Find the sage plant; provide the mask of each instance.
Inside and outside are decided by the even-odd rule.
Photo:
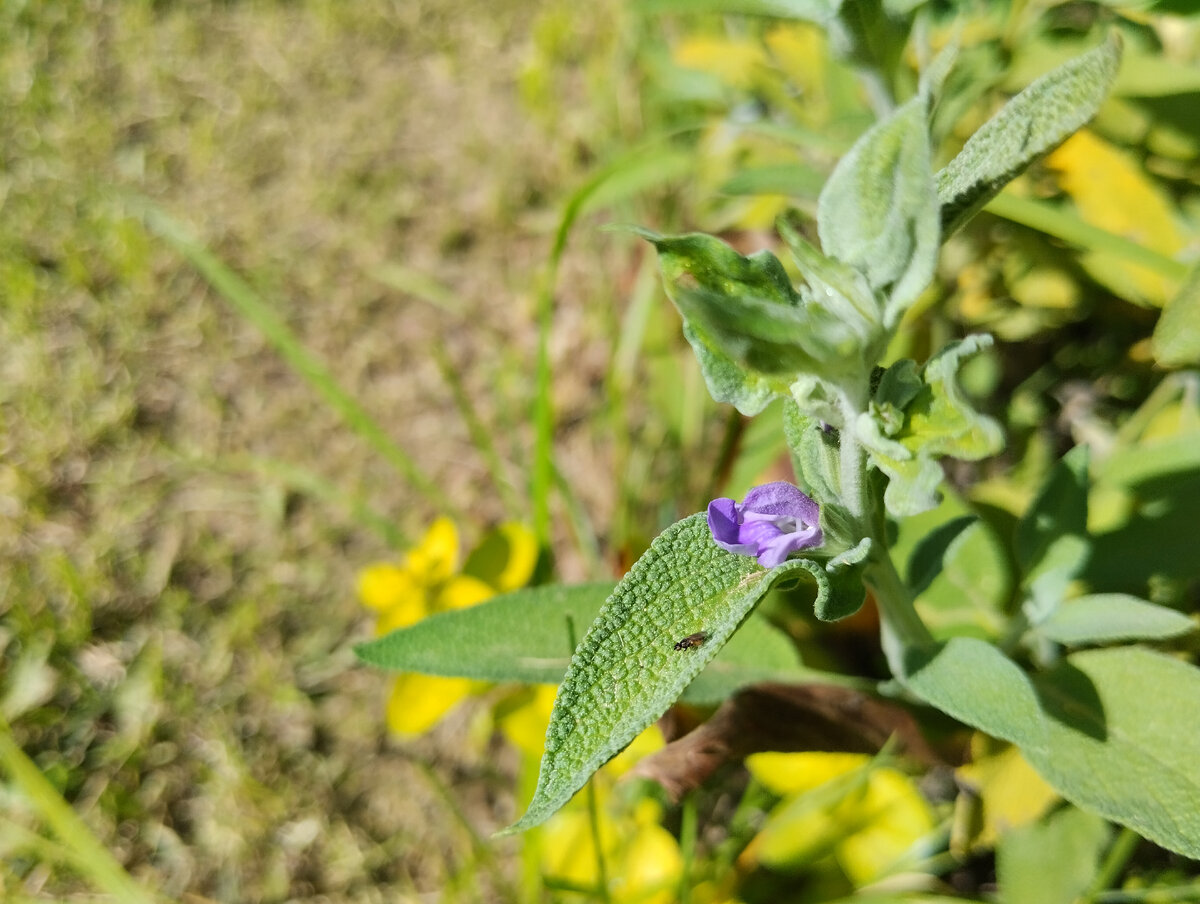
[[[815,243],[792,216],[778,221],[779,235],[802,281],[797,286],[771,250],[744,256],[713,236],[633,230],[656,249],[663,280],[713,397],[750,417],[783,398],[786,436],[800,488],[778,482],[753,489],[744,500],[721,499],[667,528],[606,597],[561,678],[534,797],[510,833],[539,825],[564,805],[598,769],[679,698],[714,700],[733,692],[704,666],[762,628],[748,614],[775,584],[798,577],[815,583],[815,617],[831,622],[857,613],[869,590],[878,608],[892,691],[1014,745],[1059,794],[1079,806],[1130,827],[1165,847],[1200,858],[1200,669],[1137,645],[1070,651],[1073,646],[1173,637],[1194,627],[1185,616],[1141,600],[1106,593],[1067,601],[1068,586],[1086,558],[1087,448],[1079,448],[1062,460],[1016,530],[1021,607],[1005,637],[934,636],[914,608],[914,589],[901,578],[888,546],[889,525],[937,505],[943,457],[975,461],[997,453],[1004,443],[1000,425],[973,409],[956,380],[964,361],[989,346],[991,337],[975,334],[950,343],[925,360],[880,364],[903,319],[933,278],[940,245],[1031,163],[1057,146],[1094,116],[1116,75],[1122,48],[1116,36],[1033,83],[976,132],[945,168],[933,170],[930,116],[952,60],[944,53],[924,72],[915,95],[869,129],[835,167],[818,200]],[[450,663],[448,622],[412,628],[359,648],[363,660],[388,667],[422,667],[479,677],[559,680],[549,663],[557,640],[538,648],[541,626],[596,590],[539,589],[477,609],[474,637],[509,619],[525,623],[520,662],[492,660],[478,647]],[[1028,671],[1012,654],[1021,643],[1058,646],[1038,671]],[[772,678],[762,634],[756,634],[745,680]],[[1154,683],[1156,695],[1136,691],[1137,681]]]

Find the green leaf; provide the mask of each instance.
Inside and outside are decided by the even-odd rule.
[[[1054,612],[1065,597],[1068,585],[1083,569],[1092,550],[1087,534],[1088,476],[1089,448],[1079,445],[1066,454],[1052,469],[1036,498],[1017,525],[1015,547],[1017,562],[1023,572],[1023,583],[1027,597],[1024,607],[1027,615],[1033,623],[1042,622]]]
[[[1108,824],[1098,817],[1074,808],[1065,808],[1040,821],[1003,834],[997,847],[996,868],[1001,901],[1007,904],[1057,904],[1077,900],[1088,888],[1096,875],[1101,855],[1110,835]]]
[[[473,607],[435,614],[409,627],[357,646],[354,651],[362,662],[385,669],[504,682],[560,683],[570,660],[568,618],[578,632],[593,621],[615,586],[610,581],[579,585],[530,588],[499,596]],[[812,679],[814,673],[800,665],[794,647],[785,636],[759,619],[748,620],[684,692],[683,698],[698,705],[721,702],[742,687],[759,681]]]
[[[1155,328],[1152,339],[1152,350],[1156,362],[1162,367],[1184,367],[1200,364],[1200,267],[1195,267],[1179,292],[1168,301]]]
[[[1042,752],[1026,754],[1032,765],[1061,794],[1076,805],[1128,826],[1161,846],[1194,859],[1200,858],[1200,695],[1200,669],[1139,647],[1117,647],[1076,653],[1035,682],[1044,710],[1049,746]]]
[[[679,287],[690,285],[717,294],[736,297],[745,296],[754,297],[786,309],[798,306],[799,299],[782,265],[771,252],[764,250],[748,257],[740,254],[725,242],[706,234],[694,233],[677,236],[666,236],[638,227],[631,227],[631,231],[652,243],[658,251],[660,266],[668,294],[672,296]]]
[[[804,559],[791,560],[773,569],[762,569],[753,558],[725,552],[714,544],[703,512],[672,525],[661,534],[613,591],[575,653],[558,692],[549,728],[537,787],[526,814],[505,833],[525,830],[546,820],[570,799],[596,770],[664,712],[723,645],[757,601],[779,579],[805,569],[818,578],[818,600],[830,592],[820,564]],[[703,632],[703,642],[686,650],[675,649],[678,640]]]
[[[812,363],[799,344],[805,326],[799,298],[780,262],[767,250],[746,258],[713,236],[696,234],[668,237],[635,226],[630,230],[655,245],[666,291],[684,318],[684,334],[697,356],[708,387],[715,401],[732,403],[745,415],[757,414],[776,397],[787,396],[787,380],[781,375]]]
[[[797,163],[765,165],[737,171],[719,187],[722,194],[739,195],[779,194],[799,198],[816,198],[824,182],[824,176],[814,168]]]
[[[948,345],[927,362],[921,373],[922,388],[914,396],[908,391],[908,380],[897,378],[894,382],[896,387],[885,407],[877,406],[860,416],[855,425],[861,441],[870,454],[871,463],[890,477],[884,500],[888,511],[898,517],[917,514],[938,505],[936,491],[943,477],[938,458],[947,455],[967,460],[977,460],[999,451],[1003,444],[1003,433],[995,421],[974,411],[957,385],[956,375],[963,358],[991,345],[991,336],[976,335]],[[903,426],[896,428],[896,400],[911,397],[903,409]]]
[[[1115,641],[1160,640],[1176,637],[1196,629],[1197,624],[1183,613],[1124,594],[1112,593],[1088,595],[1065,602],[1046,620],[1036,626],[1037,632],[1049,639],[1069,646],[1110,643]]]
[[[758,414],[774,397],[785,396],[792,377],[800,371],[848,371],[860,366],[861,329],[856,330],[855,324],[818,304],[803,300],[793,287],[779,260],[766,249],[746,258],[715,237],[699,234],[668,237],[640,228],[631,230],[655,244],[667,293],[684,318],[684,333],[698,356],[709,390],[718,402],[730,402],[746,415]]]
[[[914,545],[907,567],[907,582],[914,596],[919,597],[944,570],[944,562],[957,538],[969,527],[980,520],[975,516],[968,513],[944,522],[928,532]]]
[[[963,225],[1006,185],[1033,162],[1053,149],[1092,118],[1101,105],[1116,75],[1120,61],[1122,41],[1114,31],[1107,42],[1086,54],[1068,62],[1032,83],[970,137],[961,152],[937,175],[937,193],[941,208],[942,232],[948,236]]]
[[[929,584],[916,593],[915,604],[922,619],[936,638],[960,635],[994,638],[1002,633],[1007,619],[1004,608],[1010,597],[1013,582],[1007,552],[987,522],[974,518],[960,519],[946,525],[930,537],[930,547],[919,545],[910,564],[910,575],[916,569],[927,569],[918,573],[918,581]],[[936,572],[930,577],[927,556],[935,555],[935,546],[946,543]]]
[[[563,676],[570,657],[568,618],[580,632],[595,616],[614,586],[610,581],[590,584],[529,588],[498,596],[472,607],[434,614],[416,623],[355,647],[356,656],[364,663],[384,669],[494,681],[513,681],[533,683],[557,683]]]
[[[1033,680],[991,644],[970,638],[956,638],[935,647],[906,649],[902,674],[897,676],[912,692],[947,714],[986,733],[1018,745],[1031,765],[1065,798],[1080,807],[1128,826],[1158,844],[1192,858],[1200,857],[1200,699],[1200,670],[1177,660],[1137,647],[1120,647],[1076,653]]]
[[[825,567],[828,578],[828,592],[818,597],[814,609],[817,618],[824,621],[834,621],[851,616],[860,610],[865,600],[865,588],[863,576],[872,545],[871,538],[863,538],[857,545],[830,560]]]
[[[1025,597],[1021,608],[1032,624],[1041,623],[1052,615],[1066,598],[1069,585],[1083,570],[1091,553],[1091,541],[1087,538],[1072,534],[1063,534],[1053,540],[1032,568],[1024,576],[1022,581]]]
[[[709,336],[721,352],[751,371],[773,376],[787,377],[803,370],[815,369],[820,358],[810,354],[806,347],[812,345],[812,325],[806,313],[795,307],[785,307],[770,300],[750,295],[731,296],[707,290],[677,287],[672,299],[691,327]],[[836,353],[845,354],[853,348],[852,341],[848,336]],[[825,350],[821,350],[820,357],[826,357]]]
[[[841,391],[833,380],[822,378],[812,374],[799,374],[789,387],[791,398],[796,404],[802,415],[815,421],[820,425],[830,425],[840,430],[845,427],[845,418],[841,403]],[[851,360],[858,361],[857,356]]]
[[[909,649],[904,654],[904,673],[896,677],[920,698],[953,717],[994,737],[1017,744],[1030,757],[1033,751],[1045,751],[1046,731],[1037,697],[1029,677],[994,645],[974,638],[957,637],[934,647]]]
[[[839,470],[840,466],[839,449],[836,433],[825,431],[818,419],[803,414],[792,398],[784,402],[784,434],[791,452],[794,472],[803,489],[822,505],[841,499]]]
[[[1085,535],[1087,522],[1089,448],[1082,444],[1070,450],[1051,470],[1038,494],[1018,524],[1015,541],[1015,549],[1018,565],[1026,572],[1031,571],[1044,556],[1052,544],[1063,535]]]
[[[813,304],[852,325],[856,334],[865,342],[879,335],[881,319],[878,302],[872,289],[863,275],[848,264],[827,257],[804,239],[796,225],[787,216],[777,219],[777,229],[787,245],[802,276],[812,291]]]
[[[706,385],[712,398],[719,403],[731,403],[742,415],[751,416],[759,414],[775,399],[787,396],[786,380],[750,371],[738,364],[720,350],[715,342],[702,331],[695,328],[685,320],[683,327],[683,334],[696,355]]]
[[[923,91],[865,134],[835,168],[818,201],[818,229],[823,252],[862,273],[872,289],[890,293],[882,322],[890,330],[931,280],[938,253],[940,230],[938,201],[933,179],[927,118],[929,98]]]

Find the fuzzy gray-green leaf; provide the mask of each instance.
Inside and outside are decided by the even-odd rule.
[[[1115,33],[1105,44],[1063,65],[1037,80],[1015,97],[995,116],[971,136],[961,151],[937,176],[937,190],[941,208],[942,233],[948,236],[965,223],[1009,182],[1037,159],[1050,151],[1091,119],[1100,107],[1116,75],[1121,55],[1121,38]]]
[[[492,598],[476,606],[437,613],[409,626],[357,646],[354,651],[362,662],[385,669],[487,680],[558,684],[562,680],[570,660],[570,623],[580,631],[593,622],[615,586],[611,581],[568,586],[556,585],[523,589]],[[815,673],[801,666],[796,651],[786,636],[760,619],[748,620],[684,692],[683,699],[696,704],[720,703],[740,688],[755,682],[812,680]]]
[[[818,207],[819,234],[824,254],[848,265],[864,275],[871,290],[886,292],[889,296],[882,319],[886,328],[892,327],[930,281],[936,261],[940,237],[939,204],[933,178],[927,118],[929,98],[922,92],[866,133],[836,167],[820,197]]]
[[[526,814],[506,832],[523,831],[546,820],[572,797],[595,771],[663,713],[720,649],[748,612],[780,576],[821,567],[807,559],[792,560],[772,569],[763,569],[753,558],[725,552],[714,544],[703,512],[674,524],[661,534],[617,586],[577,649],[558,692],[547,735],[538,784]],[[680,640],[700,634],[703,640],[677,650]]]
[[[1036,626],[1037,632],[1051,640],[1070,646],[1140,640],[1163,640],[1189,633],[1197,628],[1197,624],[1185,614],[1126,594],[1109,593],[1083,596],[1066,602],[1059,606],[1047,620]]]

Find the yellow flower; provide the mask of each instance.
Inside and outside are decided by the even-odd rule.
[[[608,881],[609,899],[620,904],[664,904],[675,899],[682,871],[682,855],[675,837],[660,825],[661,807],[651,799],[641,799],[632,808],[611,803],[611,786],[641,758],[665,746],[659,727],[652,724],[619,754],[603,766],[591,779],[597,801],[598,830]],[[595,841],[588,810],[588,791],[576,795],[563,810],[554,815],[536,836],[543,875],[579,886],[597,888],[600,878]],[[527,699],[500,718],[499,728],[513,743],[533,760],[540,759],[557,689],[554,685],[539,685],[527,692]]]
[[[471,607],[499,593],[518,589],[531,579],[538,554],[534,535],[517,523],[505,523],[486,536],[468,558],[466,566],[459,572],[459,535],[453,520],[441,516],[430,527],[425,536],[396,563],[379,563],[366,567],[358,576],[357,589],[363,604],[377,612],[376,633],[381,635],[413,624],[434,613]],[[395,678],[387,705],[387,723],[393,732],[407,736],[425,733],[462,700],[482,685],[482,681],[404,672]]]
[[[867,755],[820,753],[763,753],[746,758],[748,771],[771,790],[785,796],[743,857],[774,867],[789,868],[816,866],[830,857],[851,882],[859,886],[881,879],[899,867],[934,829],[933,814],[909,777],[895,769],[875,764]]]
[[[601,883],[595,840],[598,833],[605,867],[609,899],[618,904],[667,904],[675,899],[683,867],[682,853],[674,836],[660,825],[662,807],[653,800],[643,798],[634,807],[622,809],[609,804],[609,778],[602,773],[594,778],[597,797],[597,832],[593,833],[585,794],[579,795],[547,823],[541,835],[540,857],[543,876],[578,886],[596,888]]]

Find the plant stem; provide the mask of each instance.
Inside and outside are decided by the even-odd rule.
[[[690,904],[697,831],[697,812],[694,796],[690,794],[683,799],[681,814],[680,847],[683,860],[678,891],[679,904]]]
[[[933,638],[915,610],[909,590],[900,577],[886,548],[881,548],[879,553],[873,555],[866,571],[866,580],[876,597],[882,619],[891,625],[897,636],[908,645],[924,645],[932,642]]]
[[[856,422],[860,411],[864,410],[867,394],[866,387],[856,388],[853,395],[844,387],[841,394],[840,405],[844,422],[839,437],[839,478],[842,503],[852,516],[860,521],[866,531],[868,507],[864,477],[866,472],[866,453],[857,437]]]
[[[863,578],[875,596],[880,615],[882,645],[890,668],[898,679],[904,675],[904,654],[908,649],[933,643],[933,638],[915,610],[910,592],[896,570],[888,549],[881,519],[873,517],[875,501],[868,497],[866,475],[867,468],[866,453],[856,436],[856,425],[859,413],[865,410],[869,391],[865,382],[860,387],[843,388],[840,404],[844,421],[840,437],[840,486],[843,505],[859,522],[863,535],[872,538],[872,550]]]
[[[1141,840],[1137,833],[1126,827],[1121,832],[1109,848],[1108,852],[1083,900],[1088,902],[1097,900],[1102,893],[1117,882]]]
[[[916,611],[909,591],[897,572],[888,551],[881,538],[874,538],[876,542],[868,565],[864,574],[864,580],[875,596],[881,623],[881,642],[889,667],[896,678],[903,679],[906,672],[905,653],[912,648],[930,645],[935,641]]]

